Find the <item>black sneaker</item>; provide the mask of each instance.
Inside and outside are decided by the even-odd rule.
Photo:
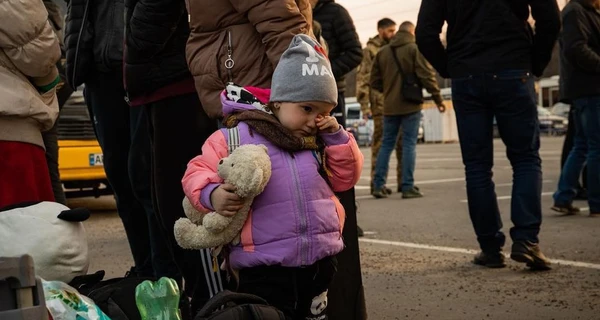
[[[397,189],[398,193],[402,193],[402,188],[401,183],[400,181]],[[414,189],[418,191],[420,191],[419,187],[415,186],[413,186]]]
[[[495,252],[491,253],[482,251],[475,256],[473,260],[474,264],[490,268],[502,268],[506,266],[505,262],[505,258],[501,251],[499,252]]]
[[[362,237],[364,236],[364,232],[361,227],[357,225],[357,235],[358,237]]]
[[[382,187],[382,192],[388,195],[391,195],[392,194],[392,190],[389,188],[385,186]]]
[[[388,194],[384,192],[383,193],[383,189],[378,189],[380,190],[375,189],[372,193],[372,197],[373,196],[378,199],[383,198],[387,198],[388,196]]]
[[[562,213],[568,215],[574,215],[580,212],[580,210],[579,208],[572,205],[573,204],[564,205],[560,205],[555,203],[551,208],[553,210],[557,212]]]
[[[424,196],[420,191],[418,188],[414,187],[411,190],[405,191],[402,192],[402,197],[403,199],[407,199],[420,198]]]
[[[551,269],[551,263],[544,255],[541,251],[538,244],[527,241],[515,241],[512,246],[512,251],[510,256],[512,260],[519,262],[524,263],[532,270],[537,270],[542,271]]]

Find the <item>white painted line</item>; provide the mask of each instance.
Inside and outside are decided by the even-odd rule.
[[[446,252],[468,254],[475,254],[479,251],[470,249],[447,247],[413,243],[392,241],[384,240],[372,239],[360,238],[359,241],[366,243],[386,245],[402,247]],[[553,264],[584,268],[600,270],[600,264],[584,262],[566,260],[556,259],[549,259]],[[507,253],[506,255],[508,258],[509,256]]]
[[[508,200],[512,198],[512,196],[500,196],[496,198],[499,200]],[[544,192],[540,194],[542,195],[540,196],[547,196],[552,195],[555,193],[553,192]],[[459,201],[462,203],[468,203],[468,200],[464,199]]]
[[[513,185],[513,183],[503,183],[501,184],[497,184],[494,186],[499,187],[509,187]],[[544,180],[541,182],[545,184],[547,183],[551,183],[554,181],[550,180]]]

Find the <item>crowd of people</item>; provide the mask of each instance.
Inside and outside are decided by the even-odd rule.
[[[84,95],[104,157],[104,166],[131,249],[135,276],[175,278],[183,290],[180,306],[184,319],[189,319],[218,292],[227,289],[261,296],[291,319],[363,319],[367,318],[359,260],[354,189],[362,171],[363,157],[352,135],[345,130],[345,76],[358,67],[357,97],[366,118],[374,118],[370,193],[376,198],[387,198],[393,191],[386,184],[391,154],[396,148],[398,189],[404,199],[424,197],[414,180],[417,138],[423,104],[423,88],[430,92],[439,112],[447,112],[435,74],[452,79],[452,95],[466,177],[469,212],[481,251],[472,262],[489,268],[505,267],[503,248],[506,242],[492,178],[493,160],[492,124],[495,117],[514,172],[511,213],[511,258],[535,270],[549,270],[550,262],[540,250],[538,235],[542,221],[540,140],[534,84],[548,64],[561,28],[561,16],[556,0],[506,1],[491,2],[422,0],[417,24],[380,19],[376,33],[363,50],[348,10],[331,0],[230,1],[180,0],[70,1],[62,40],[62,19],[53,17],[52,1],[6,1],[0,3],[3,21],[0,32],[0,208],[30,201],[65,201],[57,174],[55,121],[59,113],[60,89],[75,90],[84,84]],[[587,163],[587,195],[592,216],[600,213],[600,0],[573,0],[563,9],[560,39],[561,99],[572,105],[574,142],[563,168],[553,209],[568,214],[579,212],[573,205],[583,166]],[[217,258],[208,250],[187,250],[178,246],[173,231],[176,220],[185,216],[181,201],[186,196],[197,211],[233,215],[243,202],[218,175],[217,164],[231,152],[228,136],[232,127],[239,131],[238,144],[265,144],[271,159],[273,175],[264,192],[255,199],[239,245],[232,246]],[[439,39],[445,22],[447,26],[446,45]],[[285,215],[274,226],[273,215]],[[222,261],[231,268],[213,268]],[[535,29],[528,21],[531,12]]]

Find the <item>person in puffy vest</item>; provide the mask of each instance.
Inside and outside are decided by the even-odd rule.
[[[60,80],[56,64],[60,57],[59,41],[48,21],[48,14],[41,0],[25,0],[19,1],[10,0],[0,2],[0,68],[0,207],[28,201],[55,201],[45,156],[45,147],[41,132],[51,129],[58,114],[58,102],[56,96],[56,87]]]
[[[225,216],[235,214],[243,201],[232,192],[232,186],[223,183],[217,172],[219,161],[228,155],[228,138],[234,129],[239,135],[239,144],[262,144],[266,146],[272,163],[272,175],[263,192],[254,199],[249,217],[241,232],[240,245],[230,246],[228,260],[230,268],[239,272],[238,291],[260,296],[279,309],[292,319],[320,318],[326,314],[327,292],[337,268],[335,255],[343,250],[342,230],[345,218],[345,212],[334,192],[346,191],[354,187],[360,177],[363,157],[354,139],[330,114],[338,102],[335,80],[323,48],[311,37],[301,34],[294,37],[289,47],[283,54],[274,72],[271,89],[229,85],[221,96],[227,129],[217,130],[204,144],[202,154],[191,160],[182,182],[186,195],[196,209],[202,212],[215,211]]]

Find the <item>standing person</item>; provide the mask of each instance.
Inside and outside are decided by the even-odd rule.
[[[353,188],[347,191],[337,194],[345,210],[347,216],[343,234],[345,249],[337,256],[340,266],[329,292],[330,297],[328,310],[328,315],[332,320],[341,319],[345,320],[360,319],[366,319],[366,305],[363,291],[358,238],[357,210],[355,195],[355,189]],[[346,111],[345,106],[345,75],[357,67],[362,61],[362,49],[352,20],[347,10],[332,0],[310,0],[313,11],[313,19],[321,24],[322,30],[322,35],[328,46],[328,55],[331,62],[333,74],[337,82],[338,96],[338,103],[332,114],[336,117],[341,125],[345,126]]]
[[[205,143],[202,154],[190,161],[183,182],[186,194],[196,209],[202,212],[216,211],[220,213],[237,210],[243,201],[231,192],[231,185],[225,184],[216,172],[219,161],[228,155],[228,135],[235,129],[239,134],[239,145],[261,144],[266,146],[271,160],[272,175],[263,192],[254,199],[248,220],[241,232],[241,243],[230,247],[229,262],[232,269],[239,270],[239,292],[257,294],[282,311],[290,320],[326,319],[328,288],[336,271],[337,262],[334,256],[345,247],[341,238],[344,216],[343,208],[333,192],[351,189],[360,178],[363,157],[354,139],[330,114],[337,102],[337,91],[331,68],[323,49],[312,37],[301,34],[294,37],[289,47],[283,54],[274,72],[272,90],[229,85],[221,96],[227,129],[219,129]]]
[[[562,11],[563,30],[560,38],[561,54],[561,98],[572,103],[574,122],[568,123],[575,126],[575,136],[574,145],[564,165],[558,185],[558,189],[554,195],[554,203],[553,210],[569,214],[579,213],[579,208],[574,207],[572,203],[575,197],[584,163],[587,162],[588,201],[591,216],[600,215],[600,42],[600,0],[572,0]]]
[[[73,89],[85,83],[84,97],[93,122],[96,136],[103,153],[103,163],[108,181],[114,193],[117,209],[125,231],[134,262],[131,274],[142,277],[171,277],[176,279],[180,277],[153,209],[150,186],[150,143],[144,110],[139,107],[130,107],[125,101],[125,92],[123,82],[123,17],[124,7],[122,1],[103,1],[71,0],[66,29],[66,66],[67,80]]]
[[[57,95],[59,108],[59,112],[73,92],[72,88],[65,84],[64,61],[65,56],[64,39],[64,13],[60,6],[53,0],[42,0],[48,12],[48,20],[59,41],[61,52],[61,59],[57,62],[57,66],[61,80],[57,87]],[[58,154],[58,133],[57,129],[58,123],[58,118],[54,126],[49,130],[43,133],[43,137],[46,150],[46,160],[48,165],[55,201],[66,206],[66,197],[63,188],[62,182],[60,178]]]
[[[561,156],[560,165],[561,163],[561,173],[568,158],[570,153],[574,146],[575,136],[576,132],[575,127],[576,127],[575,120],[575,107],[571,105],[569,111],[568,117],[568,121],[570,125],[567,127],[567,131],[565,135]],[[577,183],[575,200],[587,200],[587,168],[584,164],[581,176],[581,180]]]
[[[0,4],[0,93],[0,207],[28,201],[54,201],[49,172],[45,157],[45,149],[41,132],[51,129],[58,114],[58,106],[56,94],[56,86],[60,80],[56,64],[60,57],[59,42],[48,21],[48,14],[41,0],[2,1]]]
[[[211,0],[187,0],[190,11],[190,25],[191,31],[186,50],[189,67],[194,78],[197,91],[202,105],[210,117],[215,119],[222,117],[219,96],[227,83],[232,82],[242,86],[250,85],[270,88],[273,71],[280,57],[296,34],[312,34],[311,28],[312,14],[308,0],[290,0],[278,1],[256,0],[238,1],[226,0],[215,2]]]
[[[213,268],[213,263],[208,250],[185,250],[177,245],[174,235],[175,221],[185,216],[182,205],[184,195],[181,182],[187,163],[201,152],[203,143],[217,127],[216,121],[210,119],[202,108],[185,57],[186,43],[190,34],[188,22],[188,13],[183,0],[162,0],[158,1],[136,0],[125,0],[125,39],[123,76],[128,100],[133,109],[143,108],[147,115],[152,146],[151,150],[152,168],[152,191],[155,209],[167,238],[167,243],[184,280],[182,298],[191,298],[191,314],[185,312],[184,317],[192,316],[211,297],[223,289],[224,281],[219,270]],[[202,9],[209,10],[210,5]],[[202,63],[208,64],[208,59]]]
[[[452,95],[456,114],[463,161],[465,166],[469,212],[482,252],[475,256],[474,263],[488,267],[505,267],[502,251],[505,241],[492,175],[493,162],[493,119],[496,118],[500,135],[507,149],[507,154],[513,169],[511,216],[514,226],[509,233],[513,241],[511,258],[534,269],[550,269],[550,262],[540,251],[538,235],[541,224],[541,198],[542,176],[539,148],[540,144],[536,97],[534,91],[534,76],[541,76],[549,61],[560,27],[559,9],[555,0],[506,1],[458,1],[422,0],[416,35],[419,49],[443,77],[452,79]],[[448,24],[447,49],[442,45],[439,35],[445,20]],[[530,10],[536,22],[534,33],[528,22]]]
[[[333,0],[310,0],[313,10],[313,18],[321,24],[322,30],[322,36],[325,40],[328,46],[330,59],[334,76],[337,82],[338,94],[338,104],[333,113],[341,124],[345,126],[345,91],[346,87],[345,80],[346,75],[360,65],[362,58],[362,50],[354,24],[347,10]]]
[[[415,42],[414,32],[415,28],[413,23],[406,21],[401,24],[398,32],[394,37],[389,45],[380,51],[374,60],[370,79],[372,88],[384,95],[383,116],[383,139],[380,152],[376,159],[376,164],[373,182],[373,191],[372,195],[376,198],[384,198],[389,195],[383,190],[388,170],[390,157],[399,135],[400,129],[402,129],[403,148],[402,155],[402,178],[401,190],[403,199],[418,198],[424,196],[414,184],[414,174],[416,158],[416,146],[418,138],[418,131],[422,114],[423,101],[413,101],[404,96],[403,88],[409,80],[414,78],[419,88],[423,87],[430,93],[440,112],[444,112],[445,108],[436,77],[434,69],[420,53]]]
[[[366,47],[363,50],[363,59],[357,74],[357,85],[356,83],[357,100],[360,104],[363,115],[366,120],[373,118],[374,128],[372,137],[371,154],[371,195],[373,192],[373,180],[375,169],[375,161],[380,150],[383,136],[383,111],[384,97],[382,93],[376,90],[371,90],[370,80],[371,70],[375,57],[382,47],[388,44],[396,32],[396,23],[387,17],[378,21],[377,26],[378,34],[368,40]],[[398,192],[401,192],[402,172],[402,139],[398,138],[396,143],[397,173]],[[392,190],[386,187],[385,182],[382,191],[387,194],[391,194]],[[387,179],[387,172],[385,177]]]

